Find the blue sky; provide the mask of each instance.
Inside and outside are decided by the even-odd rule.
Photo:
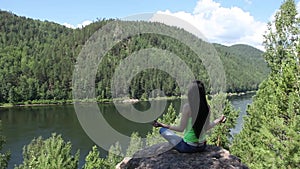
[[[122,18],[134,14],[140,13],[162,11],[169,10],[173,12],[183,11],[188,12],[193,12],[194,9],[198,0],[121,0],[108,0],[104,1],[94,0],[77,1],[71,0],[1,0],[0,5],[0,9],[10,11],[19,15],[37,19],[53,21],[59,23],[69,23],[73,25],[79,24],[86,20],[94,20],[97,18]],[[229,8],[235,6],[249,12],[258,20],[267,21],[274,11],[279,8],[281,1],[279,0],[214,0],[223,6]]]
[[[200,30],[205,34],[210,41],[227,45],[231,45],[237,43],[245,43],[259,48],[262,40],[259,34],[262,34],[265,24],[269,21],[271,17],[280,6],[283,0],[108,0],[104,1],[94,0],[76,1],[72,0],[1,0],[0,5],[0,9],[13,12],[18,15],[36,19],[51,21],[71,27],[77,27],[94,21],[98,18],[121,18],[135,14],[146,13],[155,13],[159,11],[180,17],[184,19],[189,17],[189,21],[198,26]],[[203,17],[201,13],[209,13],[210,18]],[[199,23],[206,23],[205,27],[199,25]],[[215,28],[210,28],[209,25],[215,25]],[[295,1],[300,6],[299,0]]]

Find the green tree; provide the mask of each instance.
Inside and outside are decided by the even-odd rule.
[[[236,121],[239,114],[239,111],[235,110],[231,103],[229,101],[224,95],[225,94],[218,94],[220,95],[213,96],[212,100],[210,101],[211,113],[214,115],[219,115],[223,113],[226,117],[227,118],[226,122],[216,126],[213,128],[208,138],[207,139],[208,143],[212,145],[220,146],[226,149],[230,149],[230,142],[233,138],[233,137],[230,133],[230,129],[234,128],[237,122]],[[213,117],[211,120],[218,118],[219,117]]]
[[[131,137],[130,143],[126,151],[126,156],[129,157],[133,156],[134,153],[142,149],[143,147],[143,143],[142,138],[137,134],[139,133],[136,132],[132,133],[130,139]]]
[[[62,139],[61,135],[52,134],[50,138],[43,140],[43,138],[41,137],[32,140],[31,143],[23,148],[23,159],[24,159],[23,163],[19,165],[16,169],[43,169],[47,168],[56,169],[73,169],[78,168],[79,154],[79,149],[74,156],[71,154],[71,150],[72,146],[70,142],[66,142]]]
[[[174,124],[175,121],[177,117],[177,114],[174,107],[172,103],[171,103],[168,108],[167,111],[167,113],[163,114],[162,118],[159,118],[158,121],[163,123],[166,124]]]
[[[106,157],[106,161],[109,165],[109,168],[114,169],[115,169],[115,166],[120,162],[121,162],[124,156],[124,154],[122,152],[122,148],[119,142],[116,142],[115,145],[111,146],[108,152],[108,156]]]
[[[106,160],[100,157],[100,154],[96,145],[92,147],[92,149],[86,157],[85,159],[85,163],[83,167],[81,168],[84,169],[105,169],[109,168],[109,165]]]
[[[179,123],[180,116],[178,115],[177,115],[172,103],[171,103],[168,108],[167,112],[161,117],[157,120],[165,124],[170,124],[175,125],[175,123]],[[146,145],[149,146],[156,145],[154,144],[165,142],[165,140],[164,138],[160,136],[159,132],[159,128],[153,127],[151,132],[147,134]]]
[[[6,152],[4,153],[0,152],[0,169],[4,169],[8,167],[8,163],[10,159],[10,152]],[[0,149],[1,151],[3,147],[6,141],[5,142],[5,138],[2,134],[2,123],[0,119]]]
[[[296,6],[294,0],[286,0],[281,6],[275,17],[275,21],[269,24],[268,32],[265,36],[265,40],[264,44],[266,49],[265,58],[271,70],[269,77],[261,84],[252,104],[247,110],[248,115],[245,119],[243,130],[234,138],[234,142],[231,150],[236,155],[241,157],[242,161],[247,164],[251,168],[300,168],[300,162],[299,154],[300,150],[300,139],[299,135],[300,131],[300,73],[299,54],[300,50],[299,39],[300,20],[297,16]],[[272,29],[274,24],[275,30]]]

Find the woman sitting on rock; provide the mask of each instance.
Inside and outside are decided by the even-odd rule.
[[[162,127],[159,131],[162,136],[170,143],[173,145],[176,150],[182,153],[189,153],[200,152],[204,150],[206,146],[206,132],[213,127],[219,123],[225,121],[226,117],[223,115],[219,118],[211,122],[209,121],[210,113],[209,106],[206,99],[206,94],[204,86],[202,82],[197,80],[198,81],[193,81],[189,88],[188,93],[188,102],[183,107],[182,115],[179,126],[172,126],[155,121],[153,124],[154,127]],[[180,137],[170,130],[181,132],[185,131],[183,138]]]

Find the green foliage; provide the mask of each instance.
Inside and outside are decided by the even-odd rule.
[[[59,169],[63,168],[66,169],[73,169],[78,168],[79,153],[79,149],[75,155],[71,155],[71,150],[72,146],[70,142],[66,142],[62,139],[61,135],[52,134],[50,138],[43,140],[42,137],[36,138],[38,139],[33,139],[30,144],[24,147],[23,152],[23,160],[24,158],[23,164],[19,165],[16,169],[30,169],[28,168],[37,169],[46,169],[44,168]]]
[[[177,115],[177,114],[172,103],[171,103],[168,108],[167,111],[167,113],[163,114],[162,118],[159,118],[158,121],[163,123],[166,124],[173,124],[175,122]]]
[[[233,148],[232,147],[233,153],[239,156],[252,168],[298,168],[299,160],[298,155],[300,143],[299,132],[300,127],[299,122],[300,117],[299,113],[300,101],[299,94],[291,93],[287,95],[283,92],[281,87],[277,86],[275,79],[271,78],[262,84],[260,89],[256,96],[253,104],[249,107],[248,112],[249,115],[245,119],[244,127],[241,133],[235,136]],[[276,79],[281,81],[281,77],[277,77]],[[299,91],[299,85],[297,90]]]
[[[109,165],[106,160],[100,157],[100,154],[98,150],[96,145],[92,147],[92,151],[90,151],[88,155],[87,155],[85,159],[85,163],[83,167],[81,168],[84,169],[105,169],[109,168]]]
[[[109,150],[108,155],[106,159],[106,163],[109,164],[109,168],[114,169],[117,164],[123,160],[124,154],[122,152],[122,148],[120,144],[118,143],[120,142],[116,142],[115,145],[111,146]]]
[[[171,103],[168,108],[167,113],[163,114],[163,116],[158,119],[158,121],[163,123],[166,124],[174,125],[179,123],[179,119],[180,119],[179,115],[177,115],[176,110],[174,108],[173,104]],[[148,133],[146,139],[146,144],[147,146],[151,146],[160,143],[165,142],[165,139],[160,136],[159,132],[159,128],[152,127],[152,132]]]
[[[139,134],[135,132],[133,133],[132,133],[131,137],[129,138],[131,138],[129,146],[126,151],[126,156],[129,157],[133,156],[134,153],[140,150],[144,147],[143,144],[142,138],[138,135]]]
[[[159,132],[159,128],[155,128],[153,127],[151,132],[148,133],[146,137],[146,146],[150,146],[160,143],[165,142],[165,139],[160,136]]]
[[[252,104],[247,110],[248,115],[245,119],[243,130],[235,137],[231,151],[241,158],[243,162],[247,164],[251,168],[299,168],[300,161],[299,157],[300,147],[300,139],[299,135],[300,131],[300,126],[299,122],[300,116],[300,87],[299,44],[299,29],[300,21],[298,17],[294,0],[286,0],[275,15],[275,31],[273,31],[270,22],[268,34],[265,37],[265,45],[266,49],[265,58],[268,64],[271,69],[271,73],[267,79],[261,84]]]
[[[0,169],[4,169],[8,167],[8,163],[10,159],[10,154],[11,156],[10,152],[1,153],[0,151]],[[0,119],[0,150],[2,150],[3,146],[4,145],[6,141],[5,142],[5,138],[2,134],[2,123]]]
[[[55,23],[46,21],[40,21],[18,16],[8,12],[0,11],[0,82],[0,103],[11,103],[16,104],[36,100],[68,100],[72,99],[72,73],[76,62],[76,58],[87,40],[92,34],[104,25],[112,21],[110,20],[99,20],[81,29],[71,29]],[[189,47],[174,39],[165,36],[153,34],[142,34],[124,39],[113,47],[102,60],[99,66],[95,82],[95,90],[97,99],[101,100],[106,99],[111,99],[110,83],[114,72],[120,61],[136,51],[149,48],[156,48],[168,51],[175,54],[185,61],[188,66],[196,76],[197,79],[203,79],[207,85],[209,79],[201,60]],[[240,45],[228,47],[214,44],[224,64],[228,83],[227,88],[227,92],[239,92],[257,89],[258,85],[268,72],[266,66],[261,60],[261,51],[248,46]],[[129,92],[131,98],[147,99],[150,91],[157,89],[163,90],[166,96],[180,96],[181,94],[175,79],[163,71],[157,70],[146,70],[139,73],[132,79]],[[178,72],[178,64],[174,64],[166,69],[179,73],[181,77],[185,77],[185,72]],[[163,27],[163,24],[156,23],[157,26]],[[185,38],[191,38],[187,32]],[[175,28],[169,30],[172,31],[178,30]],[[200,40],[199,44],[206,43]],[[163,61],[157,60],[163,64]],[[259,70],[254,73],[253,70]]]
[[[226,92],[236,93],[248,91],[257,90],[260,83],[266,78],[269,73],[269,68],[268,70],[267,65],[262,56],[263,52],[250,46],[244,45],[235,45],[228,47],[218,44],[214,44],[215,47],[219,54],[224,66],[226,75]]]
[[[298,44],[299,38],[299,16],[297,19],[297,11],[296,6],[294,0],[286,0],[281,6],[279,11],[275,15],[275,20],[273,23],[269,23],[268,28],[268,34],[264,35],[265,39],[264,43],[266,50],[265,55],[264,55],[267,62],[273,73],[277,73],[281,71],[281,68],[284,62],[289,62],[292,60],[297,59],[286,55],[291,55],[295,56],[296,49]],[[276,28],[273,30],[272,24]]]
[[[230,100],[227,100],[223,94],[220,94],[213,97],[210,104],[212,114],[219,116],[217,117],[213,117],[212,120],[213,120],[219,117],[222,112],[226,117],[227,118],[226,123],[223,123],[216,126],[212,129],[212,131],[207,139],[208,143],[209,144],[224,147],[222,148],[229,149],[230,147],[230,140],[234,138],[233,137],[230,133],[230,129],[234,128],[235,127],[237,118],[239,114],[239,111],[235,110],[234,108],[229,101]]]

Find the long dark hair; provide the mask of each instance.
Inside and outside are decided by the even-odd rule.
[[[206,98],[206,94],[203,82],[199,81],[200,80],[197,80],[193,81],[189,89],[188,94],[188,100],[190,107],[192,115],[192,122],[194,131],[197,138],[199,138],[199,137],[204,126],[209,113],[209,107]]]

